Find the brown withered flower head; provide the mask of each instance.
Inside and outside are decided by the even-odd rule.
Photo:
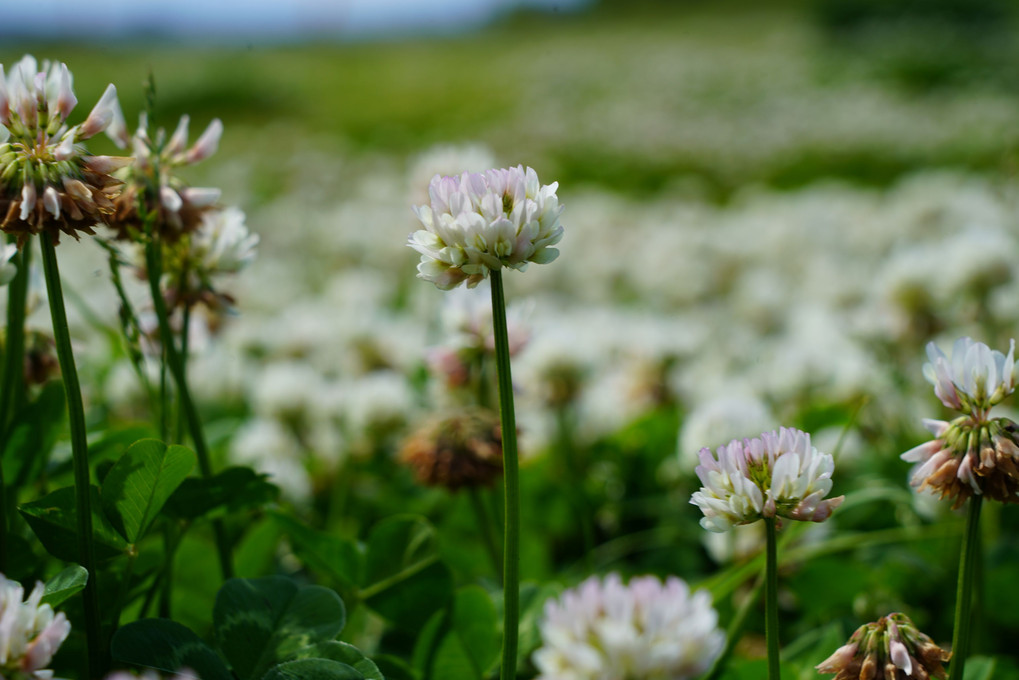
[[[951,654],[935,644],[930,637],[918,630],[909,617],[901,613],[892,613],[874,622],[866,624],[857,629],[847,643],[816,667],[818,672],[824,674],[836,674],[834,680],[904,680],[911,678],[926,680],[930,678],[943,679],[946,675],[942,664],[948,661]]]
[[[1019,503],[1019,425],[1009,419],[1001,417],[982,422],[970,416],[962,416],[950,422],[926,419],[925,426],[935,435],[935,439],[924,443],[902,454],[903,461],[921,463],[912,474],[911,484],[921,490],[928,488],[939,494],[941,498],[953,500],[953,509],[960,507],[974,493],[1004,503]]]
[[[205,215],[219,199],[221,194],[220,189],[188,186],[177,174],[179,168],[200,162],[215,153],[223,130],[220,119],[213,120],[194,144],[188,147],[189,116],[182,116],[176,129],[167,139],[165,129],[159,128],[152,137],[149,133],[147,116],[143,114],[134,135],[128,136],[125,127],[120,142],[131,146],[134,154],[134,162],[125,174],[126,186],[115,202],[116,208],[115,214],[109,223],[116,231],[119,239],[134,240],[143,230],[145,219],[153,217],[151,227],[163,241],[172,243],[199,228]],[[118,107],[117,116],[123,119]]]
[[[26,55],[6,73],[0,64],[0,229],[18,236],[20,247],[29,235],[47,231],[57,239],[61,231],[77,238],[79,232],[93,234],[93,225],[107,222],[114,209],[113,200],[120,194],[122,182],[110,174],[131,162],[131,158],[90,155],[81,142],[103,131],[114,137],[116,112],[119,108],[115,87],[111,84],[83,123],[69,127],[65,121],[77,103],[72,87],[72,77],[65,64],[43,62],[41,69],[33,56]]]
[[[418,482],[428,486],[442,486],[455,491],[462,487],[489,486],[502,472],[502,443],[500,422],[497,414],[486,409],[469,407],[438,417],[424,424],[405,441],[400,452],[400,460],[411,467]]]

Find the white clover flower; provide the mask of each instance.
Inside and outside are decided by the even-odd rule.
[[[617,573],[604,578],[592,577],[545,604],[544,616],[540,624],[542,645],[532,657],[540,673],[537,680],[682,680],[698,676],[709,668],[721,652],[725,634],[717,627],[717,616],[707,592],[691,593],[687,585],[677,577],[669,577],[664,584],[654,576],[634,578],[625,586]]]
[[[63,613],[54,614],[52,607],[47,604],[40,604],[44,591],[43,583],[37,583],[26,601],[22,601],[24,590],[19,583],[7,579],[0,573],[0,678],[13,678],[19,680],[49,680],[53,675],[52,670],[45,669],[55,653],[70,632],[70,625]]]
[[[209,276],[226,273],[237,273],[249,265],[256,258],[256,248],[260,239],[259,235],[250,233],[245,223],[245,213],[236,207],[229,207],[221,210],[211,210],[204,213],[198,230],[191,235],[191,250],[190,257],[197,266],[202,275]]]
[[[1017,379],[1017,367],[1014,360],[1015,340],[1011,341],[1007,356],[967,337],[962,337],[955,341],[949,358],[932,342],[927,345],[927,354],[930,362],[923,365],[924,376],[935,388],[935,393],[945,406],[981,418],[986,415],[987,411],[1014,391]]]
[[[131,159],[89,155],[81,142],[110,127],[119,108],[115,87],[111,83],[83,123],[68,127],[66,120],[77,103],[72,86],[72,76],[64,63],[43,62],[41,68],[33,56],[26,55],[5,74],[0,64],[0,213],[0,226],[5,231],[19,234],[19,239],[48,228],[56,235],[60,231],[76,236],[78,231],[92,234],[94,225],[105,220],[114,211],[113,199],[120,193],[119,182],[108,174],[130,163]]]
[[[415,212],[425,229],[413,232],[407,244],[423,255],[417,271],[420,278],[433,282],[440,289],[449,290],[466,281],[471,288],[487,277],[489,271],[508,267],[523,271],[529,262],[549,263],[559,255],[553,247],[561,238],[564,231],[558,220],[562,210],[555,192],[559,183],[540,185],[534,169],[517,166],[512,168],[490,170],[484,173],[464,173],[458,177],[434,177],[429,186],[430,204],[416,207]]]
[[[759,438],[735,440],[717,449],[717,461],[708,448],[700,449],[700,462],[695,471],[704,486],[692,496],[691,503],[698,505],[704,514],[700,524],[707,530],[722,532],[735,525],[748,524],[763,518],[782,517],[795,520],[818,522],[825,521],[844,500],[844,496],[824,500],[825,495],[831,490],[834,461],[830,454],[821,453],[811,445],[809,434],[792,428],[781,428],[777,431],[763,433]]]

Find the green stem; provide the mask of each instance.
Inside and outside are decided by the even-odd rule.
[[[778,593],[776,523],[775,518],[764,518],[766,529],[765,603],[766,611],[765,629],[768,658],[768,680],[780,680],[777,591]]]
[[[520,529],[519,478],[515,420],[504,290],[500,271],[494,269],[491,273],[491,289],[496,361],[501,421],[505,492],[504,569],[504,638],[500,676],[502,680],[513,680],[516,676],[519,627],[519,551]]]
[[[84,653],[89,677],[96,678],[102,675],[107,646],[103,638],[97,588],[91,505],[90,499],[91,485],[83,402],[70,339],[53,235],[43,231],[41,238],[43,264],[58,360],[65,389],[69,418],[76,507],[78,552],[80,563],[88,571],[88,579],[83,592],[87,645]]]
[[[17,268],[17,273],[8,286],[8,305],[2,391],[0,389],[0,573],[6,573],[8,557],[8,538],[9,526],[7,488],[2,465],[3,453],[7,443],[8,431],[15,413],[23,406],[25,398],[24,367],[24,339],[26,299],[28,286],[31,249],[27,244],[12,259]],[[16,495],[16,485],[11,502]],[[17,238],[11,237],[10,241],[15,242]]]
[[[971,636],[970,631],[972,621],[971,606],[977,555],[979,523],[982,495],[973,495],[968,502],[967,518],[962,540],[960,566],[957,593],[957,605],[954,624],[949,680],[962,680],[966,658],[968,654]]]
[[[182,361],[171,330],[166,305],[160,289],[161,267],[160,243],[152,237],[146,245],[146,261],[150,291],[158,322],[160,339],[180,398],[180,406],[184,411],[202,476],[207,478],[213,476],[209,452],[197,410],[191,398]],[[233,575],[230,550],[222,522],[215,518],[212,522],[222,575],[225,580]]]
[[[502,583],[502,573],[501,562],[490,518],[486,510],[478,488],[472,486],[469,490],[469,496],[473,512],[480,531],[488,554],[492,562],[494,573],[498,581]]]

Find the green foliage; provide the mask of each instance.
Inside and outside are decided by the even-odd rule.
[[[414,666],[425,680],[430,678],[456,680],[480,680],[488,675],[498,661],[501,637],[498,628],[498,615],[491,596],[479,586],[468,586],[457,591],[451,608],[436,613],[421,630],[413,654]]]
[[[346,617],[343,602],[333,591],[319,586],[300,586],[285,577],[275,576],[255,579],[229,579],[217,594],[213,613],[214,635],[219,652],[183,625],[164,619],[142,619],[120,628],[113,639],[112,654],[118,661],[171,672],[183,666],[193,669],[204,680],[271,680],[292,679],[383,680],[379,669],[353,646],[333,640],[344,627]]]
[[[201,517],[211,518],[255,508],[260,508],[276,500],[279,491],[276,486],[267,481],[267,475],[258,473],[247,467],[231,467],[209,477],[191,478],[186,479],[166,502],[166,513],[173,518],[192,520]]]
[[[71,565],[60,572],[46,582],[42,603],[56,607],[74,595],[83,590],[88,578],[88,571],[79,565]]]
[[[148,439],[136,442],[124,453],[105,477],[101,489],[103,508],[114,525],[129,543],[136,543],[146,532],[171,494],[179,487],[196,464],[195,452],[183,446],[169,446],[157,440]]]
[[[72,562],[78,558],[75,490],[72,486],[59,489],[35,501],[22,505],[19,510],[39,540],[50,554],[61,560]],[[91,485],[93,525],[93,533],[97,560],[108,560],[124,554],[128,547],[128,543],[103,511],[98,488]]]
[[[2,452],[3,476],[8,485],[21,486],[38,478],[47,461],[64,423],[66,405],[62,382],[55,381],[45,385],[36,398],[19,411],[13,418]]]

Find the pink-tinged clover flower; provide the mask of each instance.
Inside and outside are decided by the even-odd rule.
[[[792,428],[781,428],[777,431],[764,433],[758,438],[737,439],[717,449],[717,459],[707,447],[700,450],[700,464],[695,470],[703,485],[691,498],[691,503],[699,506],[704,514],[700,524],[707,530],[721,532],[737,525],[749,524],[763,518],[781,517],[800,521],[823,522],[843,502],[844,496],[824,499],[832,487],[833,457],[812,447],[809,434]]]
[[[507,267],[523,271],[531,263],[549,263],[558,256],[558,250],[552,247],[560,241],[563,231],[559,218],[562,211],[556,192],[558,184],[541,185],[533,168],[516,167],[490,170],[484,173],[464,173],[458,177],[434,176],[429,187],[430,204],[416,207],[415,212],[424,229],[412,233],[407,244],[422,255],[417,275],[444,290],[452,289],[465,282],[472,288],[488,276],[488,271]]]
[[[923,366],[924,377],[934,386],[936,395],[945,406],[971,415],[979,419],[986,417],[987,411],[1014,391],[1017,380],[1017,368],[1014,358],[1015,340],[1011,341],[1009,351],[1006,355],[968,337],[962,337],[955,341],[949,357],[932,342],[927,345],[927,354],[930,361]]]
[[[77,238],[78,232],[93,233],[92,227],[98,223],[105,223],[114,210],[113,200],[120,192],[121,181],[110,175],[131,162],[129,158],[90,155],[81,142],[104,130],[109,132],[119,110],[115,86],[110,85],[83,123],[69,127],[66,120],[78,102],[72,87],[72,76],[64,63],[43,62],[41,68],[33,56],[26,55],[7,72],[0,66],[0,228],[9,233],[16,233],[22,242],[29,235],[46,230],[56,235],[62,231]]]
[[[625,586],[617,573],[604,578],[592,577],[545,604],[544,616],[539,624],[543,644],[532,657],[539,671],[538,680],[683,680],[696,677],[706,671],[721,653],[725,636],[717,626],[718,618],[707,591],[692,593],[682,580],[670,576],[664,583],[654,576],[634,578]]]
[[[0,573],[0,677],[16,680],[49,680],[53,675],[52,671],[45,668],[70,632],[70,625],[63,613],[54,614],[52,607],[48,604],[40,604],[45,589],[42,583],[37,583],[27,599],[23,601],[24,590],[21,584],[7,579]]]

